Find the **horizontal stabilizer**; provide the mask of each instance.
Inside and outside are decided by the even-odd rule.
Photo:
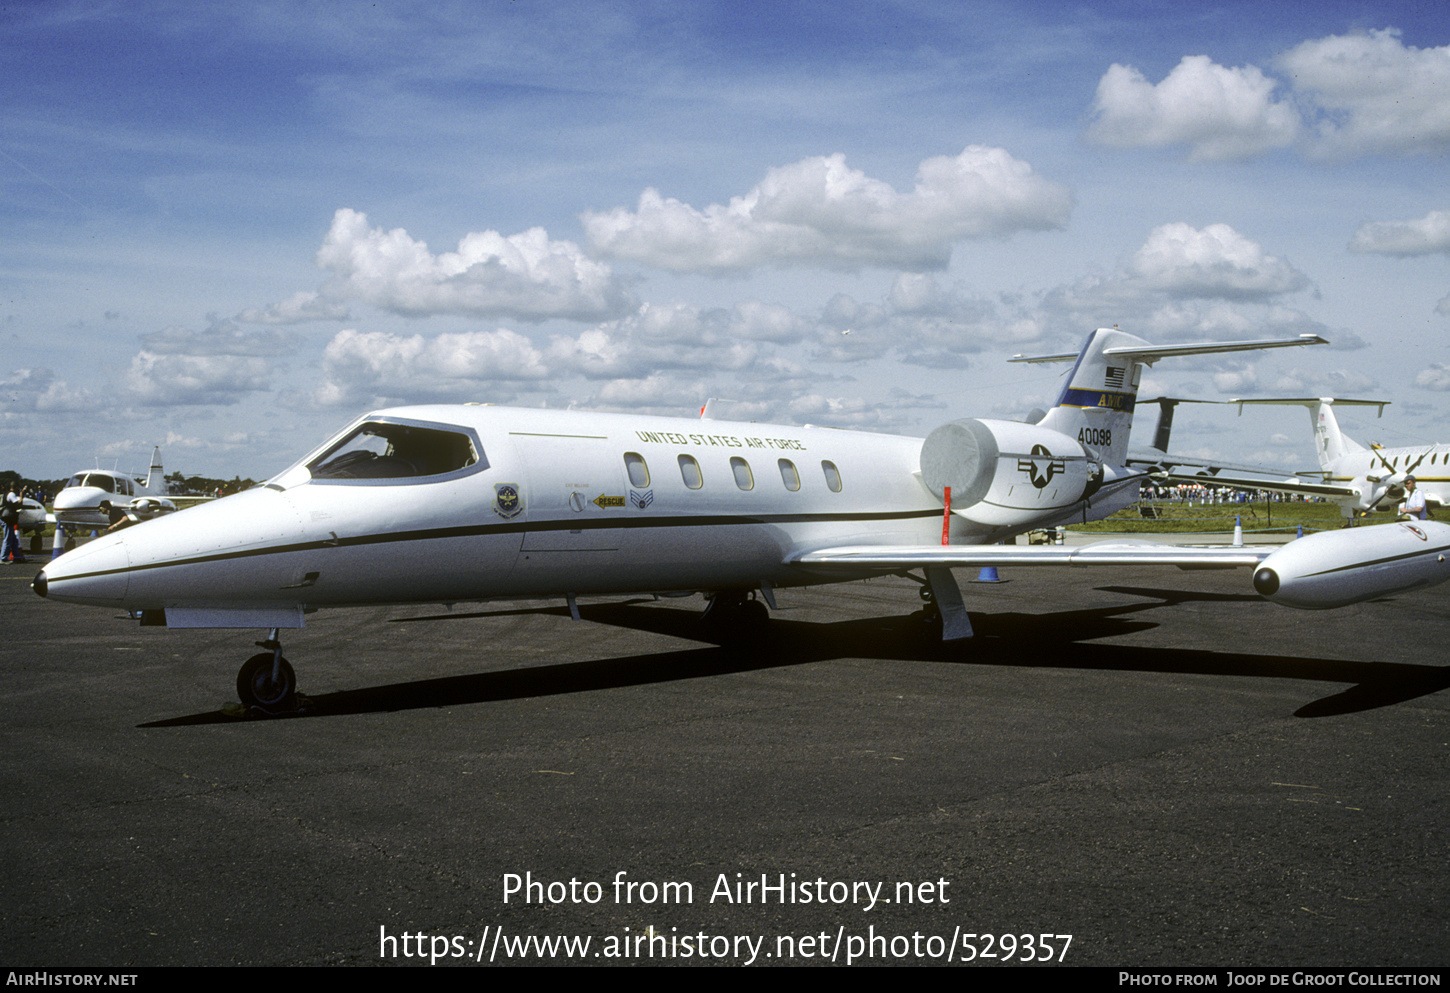
[[[1113,358],[1129,358],[1149,364],[1164,357],[1206,354],[1319,344],[1328,344],[1327,340],[1317,335],[1306,334],[1290,339],[1272,339],[1195,343],[1180,345],[1131,345],[1106,348],[1102,355]],[[1037,363],[1075,361],[1080,353],[1074,352],[1039,356],[1016,355],[1009,362]]]
[[[1320,404],[1328,404],[1336,406],[1373,406],[1378,408],[1378,415],[1382,416],[1384,407],[1389,405],[1391,401],[1356,399],[1343,399],[1327,397],[1317,397],[1313,398],[1234,398],[1224,402],[1230,404],[1237,404],[1241,414],[1244,404],[1304,406],[1315,410]]]

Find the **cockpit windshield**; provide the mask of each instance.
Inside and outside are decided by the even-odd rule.
[[[78,473],[70,478],[63,488],[87,486],[99,489],[105,492],[111,493],[118,492],[118,485],[120,481],[105,473]]]
[[[472,468],[487,467],[473,432],[463,429],[387,420],[363,422],[306,465],[313,480],[401,480],[441,476]]]

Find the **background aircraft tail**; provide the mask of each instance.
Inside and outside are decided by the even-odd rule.
[[[145,485],[148,491],[154,493],[164,493],[166,489],[162,461],[158,445],[154,449]]]
[[[1306,407],[1309,411],[1319,461],[1322,469],[1329,470],[1334,462],[1346,455],[1367,450],[1364,446],[1345,436],[1341,430],[1333,410],[1333,405],[1378,406],[1380,415],[1388,401],[1323,398],[1274,398],[1236,399],[1229,402],[1240,404],[1240,414],[1244,404],[1271,405],[1297,405]]]

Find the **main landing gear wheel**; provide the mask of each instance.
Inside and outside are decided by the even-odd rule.
[[[922,610],[917,611],[910,615],[911,619],[916,625],[918,637],[926,644],[941,643],[943,630],[943,620],[939,607],[927,597],[922,598],[928,601]]]
[[[736,646],[744,644],[755,644],[769,636],[770,614],[765,603],[742,591],[729,591],[714,594],[701,620],[712,629],[716,637],[725,645]]]
[[[252,657],[240,668],[237,679],[237,691],[242,704],[249,708],[256,708],[269,713],[275,713],[293,709],[295,705],[296,679],[294,671],[287,659],[275,656],[274,652],[263,652]]]

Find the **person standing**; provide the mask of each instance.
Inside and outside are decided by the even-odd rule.
[[[4,534],[3,551],[0,551],[0,558],[7,562],[19,563],[27,561],[20,548],[17,527],[23,502],[13,484],[5,496],[3,506],[0,510],[0,524],[3,524]]]
[[[1405,484],[1406,496],[1405,501],[1399,508],[1400,518],[1426,520],[1429,516],[1424,493],[1418,490],[1416,477],[1412,475],[1406,477]]]

